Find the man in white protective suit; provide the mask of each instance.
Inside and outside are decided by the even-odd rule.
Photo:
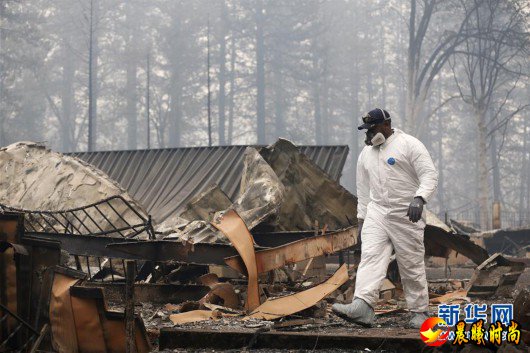
[[[385,110],[377,108],[372,110],[362,118],[363,124],[358,129],[367,129],[365,141],[366,145],[359,156],[357,166],[358,226],[360,239],[362,233],[361,250],[361,260],[357,271],[354,298],[351,304],[334,304],[332,308],[336,314],[350,321],[366,326],[372,326],[375,316],[373,308],[378,300],[381,283],[385,279],[389,263],[394,250],[402,281],[407,306],[413,314],[408,327],[419,328],[428,317],[428,290],[424,260],[424,238],[425,218],[423,214],[423,206],[433,194],[437,186],[438,175],[432,160],[426,148],[418,139],[392,127],[389,113]]]

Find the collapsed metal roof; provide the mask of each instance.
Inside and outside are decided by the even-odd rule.
[[[216,183],[233,201],[238,193],[243,169],[244,151],[248,146],[221,146],[176,148],[141,150],[111,151],[81,152],[70,154],[89,163],[103,171],[116,181],[151,214],[156,222],[162,222],[171,216],[182,212],[191,198],[197,195],[211,185]],[[300,146],[298,148],[333,179],[339,181],[348,153],[348,145],[338,146]]]

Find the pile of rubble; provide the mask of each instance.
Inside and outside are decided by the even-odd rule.
[[[395,262],[390,266],[388,278],[383,284],[376,312],[378,327],[368,329],[349,324],[331,314],[330,305],[335,302],[351,302],[358,258],[357,241],[356,198],[328,175],[288,140],[280,140],[268,147],[248,147],[245,151],[239,193],[231,200],[218,185],[209,185],[189,201],[185,208],[156,224],[141,205],[116,183],[98,169],[74,157],[52,152],[34,143],[19,143],[0,149],[0,168],[7,176],[0,178],[0,295],[2,312],[0,318],[0,352],[5,348],[27,350],[40,348],[59,352],[86,351],[129,351],[146,352],[155,348],[170,349],[180,347],[253,348],[365,348],[404,352],[421,350],[424,346],[416,331],[403,329],[401,324],[409,314],[404,308],[403,293]],[[447,269],[442,280],[430,281],[432,312],[438,303],[469,302],[471,298],[511,297],[517,280],[525,269],[525,263],[496,254],[491,256],[467,234],[445,224],[428,211],[425,235],[426,255],[444,258],[463,256],[478,266],[470,279],[448,279]],[[515,303],[526,308],[528,295],[523,290]]]

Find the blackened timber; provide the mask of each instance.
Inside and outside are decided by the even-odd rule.
[[[23,243],[27,241],[42,239],[59,242],[61,249],[72,255],[85,256],[110,257],[111,258],[124,258],[141,260],[144,258],[140,256],[124,256],[124,253],[107,248],[107,245],[118,242],[122,242],[124,238],[115,238],[99,236],[90,236],[66,234],[46,233],[26,233],[24,237]],[[141,240],[127,239],[127,242],[138,242]]]
[[[23,238],[27,241],[43,239],[56,241],[60,243],[61,249],[66,251],[72,255],[101,257],[153,261],[173,261],[208,265],[210,264],[225,265],[224,258],[237,255],[237,251],[229,245],[221,244],[184,244],[178,241],[162,240],[148,240],[128,239],[124,242],[122,238],[114,238],[95,236],[88,236],[64,234],[44,233],[27,233]]]
[[[131,260],[126,260],[126,276],[125,299],[125,314],[126,336],[126,353],[136,353],[135,334],[135,309],[134,305],[135,301],[134,292],[134,281],[136,277],[136,271],[135,262]]]
[[[170,303],[176,304],[187,301],[197,301],[206,295],[210,290],[209,286],[197,285],[156,284],[136,283],[134,287],[134,297],[137,302],[148,302],[161,304]],[[125,285],[121,283],[93,282],[83,282],[80,286],[87,287],[92,287],[102,288],[106,299],[113,302],[123,302],[125,298]]]
[[[132,242],[121,242],[107,245],[107,248],[122,253],[122,258],[127,254],[130,256],[140,257],[145,260],[160,262],[167,261],[173,261],[207,265],[212,264],[225,265],[224,258],[237,255],[237,251],[232,246],[225,244],[210,244],[206,243],[188,244],[184,244],[178,241],[164,240],[153,240],[155,241]]]
[[[255,349],[263,348],[278,349],[351,349],[366,350],[364,349],[397,351],[401,353],[418,352],[425,350],[425,344],[420,338],[417,330],[404,330],[378,329],[362,330],[362,332],[353,332],[343,330],[339,332],[323,332],[319,330],[312,332],[280,332],[276,331],[260,332],[255,330],[235,329],[218,330],[204,329],[161,328],[160,333],[160,350],[168,349],[183,348],[189,349],[194,348],[237,349],[244,347]]]
[[[428,250],[433,249],[451,249],[463,255],[472,260],[475,264],[479,265],[489,258],[487,250],[472,242],[469,238],[464,235],[448,233],[437,227],[427,225],[425,230],[424,239],[427,256],[435,256],[439,255]]]

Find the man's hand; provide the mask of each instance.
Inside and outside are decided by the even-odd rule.
[[[364,219],[358,219],[358,241],[357,239],[358,243],[361,238],[361,234],[364,221]]]
[[[418,222],[421,218],[423,210],[424,201],[423,198],[418,196],[419,197],[415,197],[409,206],[408,210],[407,215],[408,216],[410,221],[414,223]]]

